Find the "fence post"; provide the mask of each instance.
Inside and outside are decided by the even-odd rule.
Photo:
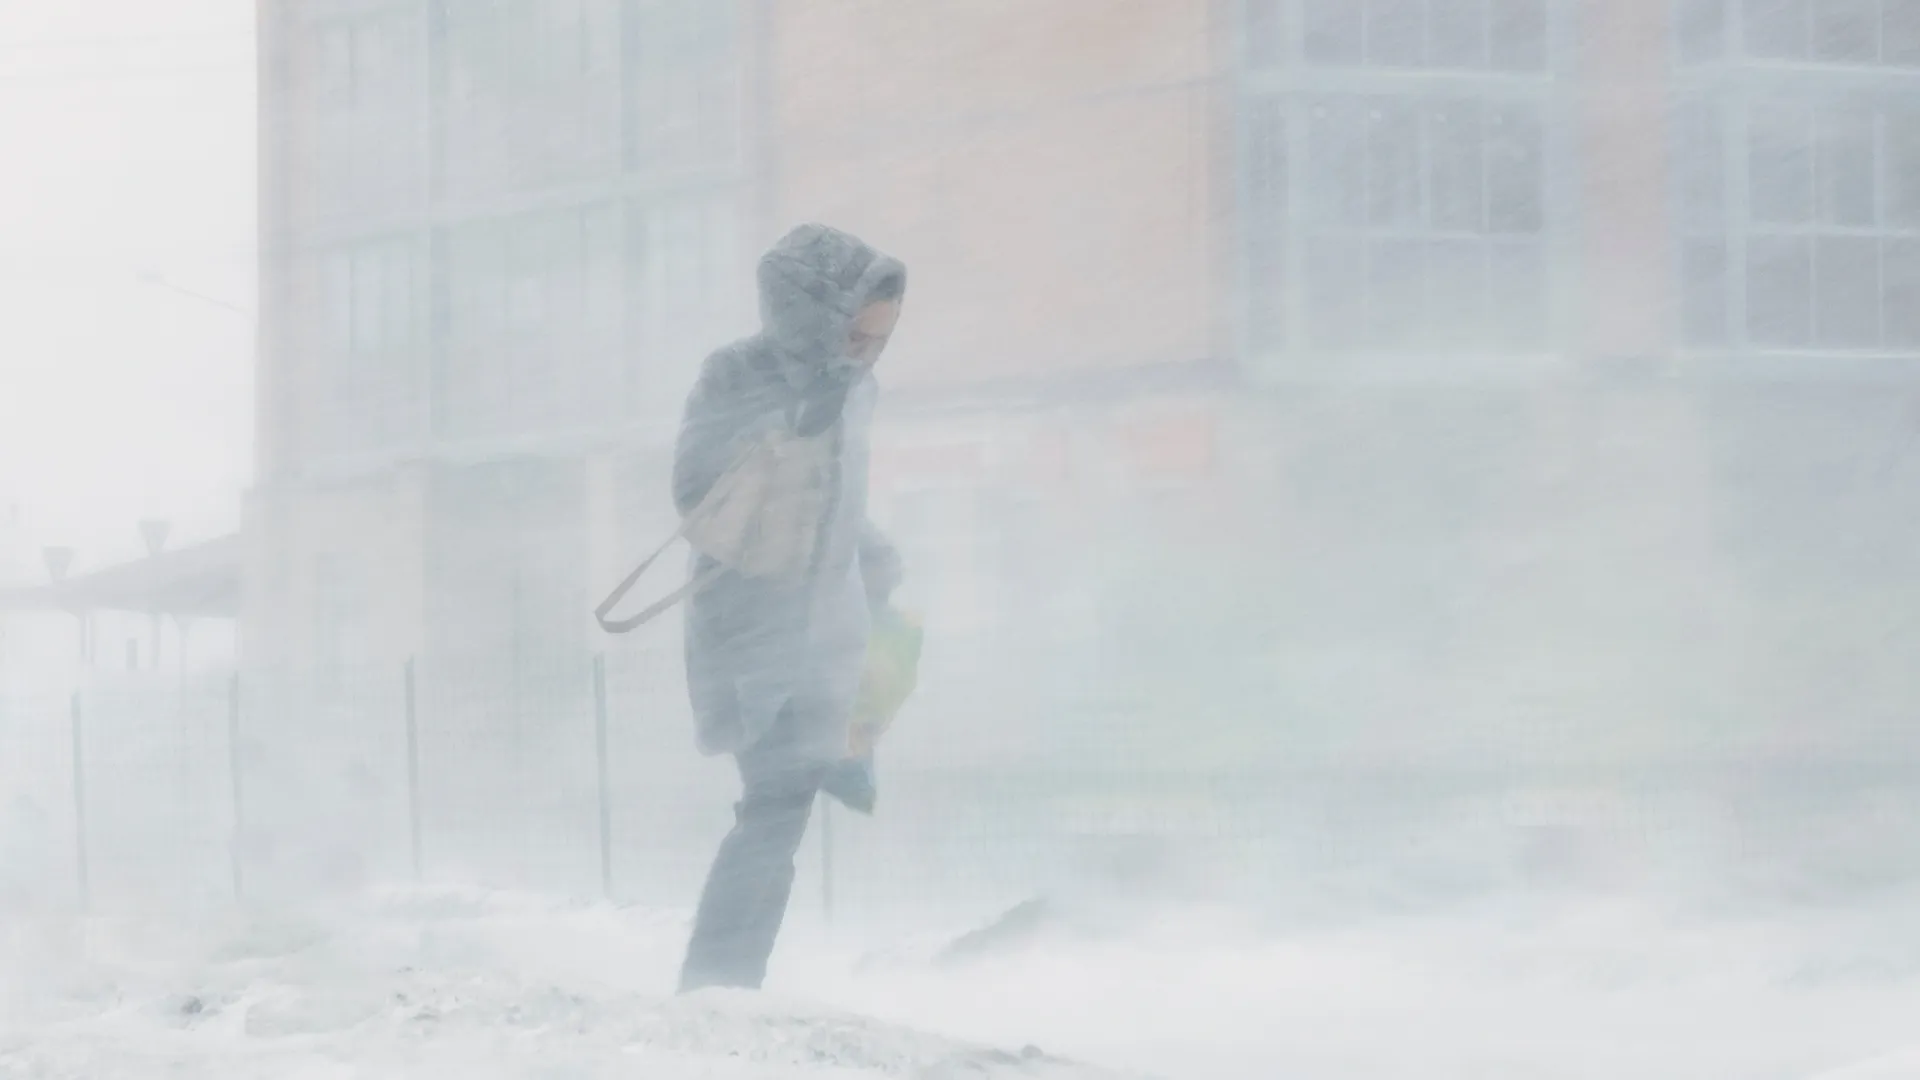
[[[600,865],[603,896],[612,899],[611,826],[610,789],[608,755],[608,727],[605,658],[604,654],[596,654],[593,664],[593,682],[595,710],[599,845]]]
[[[820,803],[822,870],[822,897],[824,922],[829,929],[833,928],[835,911],[834,894],[834,841],[832,800],[823,795],[818,797]]]
[[[410,849],[413,874],[416,882],[423,878],[423,858],[421,812],[419,788],[419,748],[417,714],[417,692],[415,660],[410,657],[404,666],[404,699],[406,734],[407,772]]]
[[[81,692],[76,689],[71,698],[70,721],[72,744],[72,788],[74,800],[75,828],[76,878],[79,906],[83,912],[90,908],[90,894],[84,774],[83,725]]]
[[[230,870],[233,893],[237,902],[244,898],[243,876],[243,851],[245,840],[245,824],[242,777],[241,714],[241,681],[237,671],[229,680],[228,734],[229,738],[229,759],[233,828],[230,844]]]

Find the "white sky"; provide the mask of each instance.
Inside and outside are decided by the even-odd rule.
[[[148,515],[172,519],[176,539],[202,538],[236,527],[251,456],[252,318],[140,281],[143,270],[252,311],[253,293],[255,107],[251,0],[0,0],[0,522],[12,503],[20,506],[31,544],[76,544],[78,571],[140,553],[135,522]]]

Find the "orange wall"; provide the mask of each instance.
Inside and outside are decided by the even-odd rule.
[[[821,220],[853,230],[907,261],[912,273],[908,315],[888,361],[890,383],[929,386],[1051,376],[1103,367],[1205,359],[1213,350],[1217,132],[1209,3],[1200,0],[925,0],[904,4],[854,0],[812,0],[805,4],[768,4],[772,63],[769,236],[797,220]]]
[[[1670,353],[1675,333],[1674,274],[1669,220],[1667,116],[1672,54],[1668,15],[1672,0],[1584,0],[1576,25],[1581,47],[1577,68],[1580,133],[1577,160],[1583,232],[1583,265],[1576,286],[1584,315],[1575,348],[1593,357],[1657,357]]]
[[[766,4],[770,118],[765,178],[772,190],[756,244],[797,220],[818,219],[850,228],[906,259],[915,273],[911,311],[889,360],[892,383],[934,387],[1078,373],[1093,369],[1230,357],[1234,317],[1232,5],[1210,0],[813,0],[805,4]],[[1586,357],[1659,357],[1671,351],[1675,320],[1668,201],[1666,111],[1670,89],[1669,0],[1575,0],[1566,123],[1573,125],[1579,236],[1567,281],[1575,316],[1562,343],[1567,353]]]

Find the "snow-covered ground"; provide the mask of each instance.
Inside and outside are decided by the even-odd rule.
[[[562,1078],[613,1077],[690,1078],[1031,1076],[1087,1080],[1116,1074],[1075,1066],[1023,1045],[1002,1048],[972,1044],[861,1016],[800,995],[710,993],[679,999],[667,994],[683,920],[646,911],[462,891],[385,894],[333,912],[184,922],[64,917],[12,922],[6,958],[7,1024],[0,1048],[0,1076],[60,1078],[166,1077],[328,1080],[363,1077]]]
[[[302,914],[213,914],[197,920],[38,915],[9,918],[0,959],[0,1076],[11,1078],[530,1078],[1054,1077],[1239,1077],[1600,1078],[1733,1077],[1850,1080],[1920,1077],[1920,983],[1920,909],[1907,898],[1841,910],[1688,916],[1638,903],[1507,898],[1469,913],[1262,926],[1219,912],[1056,912],[1020,937],[962,961],[937,956],[944,931],[878,945],[797,921],[766,995],[668,995],[684,931],[684,914],[471,890],[406,890]]]

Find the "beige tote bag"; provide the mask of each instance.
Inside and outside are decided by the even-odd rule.
[[[625,578],[595,611],[596,620],[607,633],[624,634],[646,623],[711,582],[723,570],[790,586],[803,581],[813,565],[822,522],[832,495],[834,458],[833,431],[805,438],[786,431],[771,432],[754,441],[722,475],[676,531]],[[695,549],[719,564],[632,617],[613,619],[609,615],[660,556],[683,536]]]

